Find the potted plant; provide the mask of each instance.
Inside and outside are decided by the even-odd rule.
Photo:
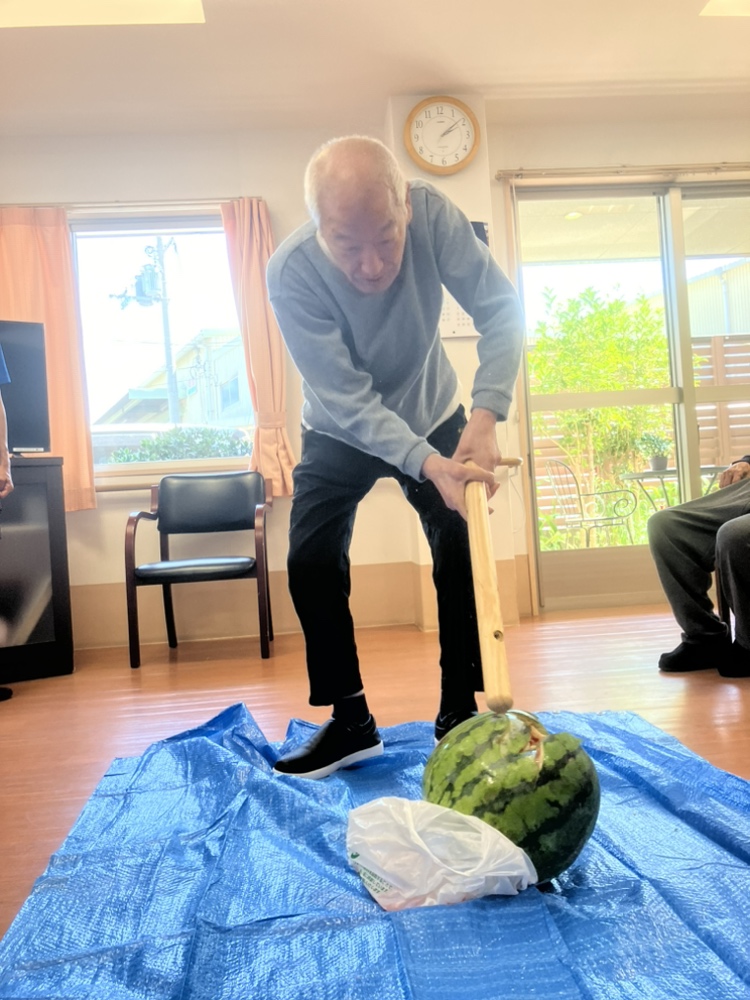
[[[672,442],[670,438],[663,434],[656,432],[646,432],[641,435],[637,443],[638,450],[649,462],[652,471],[662,471],[666,469],[668,464],[668,457],[672,449]]]

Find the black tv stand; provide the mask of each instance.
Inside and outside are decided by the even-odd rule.
[[[62,470],[62,458],[45,455],[36,457],[13,456],[11,466],[15,489],[2,503],[0,518],[0,684],[4,684],[71,673],[74,668],[73,644]]]

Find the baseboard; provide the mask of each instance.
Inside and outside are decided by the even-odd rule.
[[[665,599],[663,591],[659,590],[612,594],[614,593],[579,594],[567,597],[558,596],[554,597],[548,597],[545,601],[541,611],[565,611],[653,605],[665,606]]]
[[[356,627],[402,624],[415,624],[424,631],[437,630],[437,611],[431,566],[404,562],[352,567],[351,611]],[[184,640],[254,636],[259,634],[255,581],[223,582],[212,584],[189,584],[172,588],[178,638]],[[127,645],[127,621],[124,583],[75,586],[71,588],[74,642],[77,649]],[[161,592],[159,587],[144,587],[138,591],[140,632],[142,643],[166,641]],[[270,574],[271,602],[275,631],[279,634],[300,631],[300,626],[288,592],[286,572],[278,571]],[[519,621],[515,561],[498,562],[498,575],[503,615],[508,625]]]
[[[188,584],[172,588],[178,639],[187,640],[260,635],[255,581],[222,581],[211,584]],[[412,563],[400,563],[353,567],[351,608],[356,626],[363,627],[376,625],[415,623]],[[77,649],[127,645],[127,620],[124,583],[75,586],[71,588],[74,643]],[[161,592],[160,587],[144,587],[138,593],[140,635],[143,643],[166,641]],[[270,573],[271,604],[275,631],[279,634],[300,631],[300,626],[288,592],[286,572]]]

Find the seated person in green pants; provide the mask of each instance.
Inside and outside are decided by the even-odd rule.
[[[664,591],[682,631],[682,641],[676,648],[660,656],[659,669],[665,672],[679,672],[715,668],[724,677],[750,677],[750,455],[746,455],[723,471],[719,481],[720,489],[707,495],[655,513],[648,521],[649,544]],[[735,617],[735,638],[733,643],[726,625],[715,613],[709,595],[713,571],[717,566],[720,570],[723,591]]]

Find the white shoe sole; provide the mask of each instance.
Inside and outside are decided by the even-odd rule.
[[[348,767],[363,761],[383,754],[385,748],[382,741],[373,746],[350,754],[337,761],[323,767],[303,773],[292,774],[284,771],[275,771],[288,777],[296,777],[315,780],[326,777],[340,769]]]

